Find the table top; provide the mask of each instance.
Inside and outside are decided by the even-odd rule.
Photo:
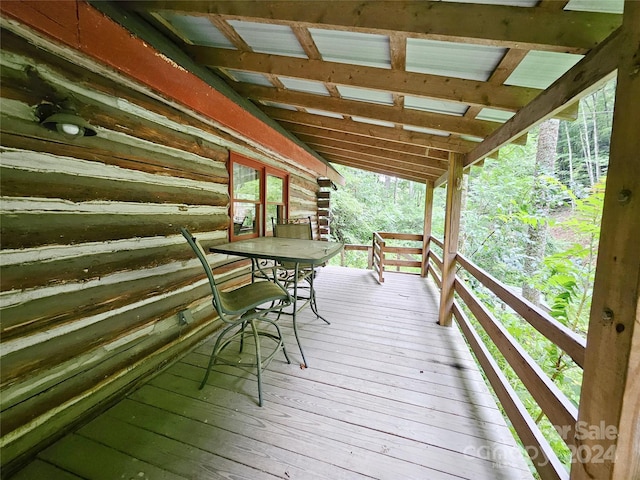
[[[210,248],[210,252],[254,258],[270,259],[282,262],[295,262],[315,265],[322,264],[341,251],[343,247],[343,243],[314,240],[306,240],[277,237],[259,237],[215,246]]]

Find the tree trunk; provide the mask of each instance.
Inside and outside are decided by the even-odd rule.
[[[575,192],[575,186],[573,170],[573,155],[571,142],[571,138],[569,132],[569,128],[567,122],[565,122],[565,131],[567,143],[568,153],[569,182],[569,189],[573,192]],[[573,197],[571,198],[572,211],[575,207],[575,203]]]
[[[523,297],[537,305],[540,303],[540,293],[531,280],[538,274],[541,263],[545,256],[548,222],[550,207],[549,189],[545,177],[554,176],[557,144],[559,131],[559,120],[551,119],[541,124],[539,132],[533,183],[531,194],[531,204],[537,221],[536,225],[530,225],[528,229],[528,238],[523,268],[524,281],[523,286]]]
[[[394,184],[393,198],[393,201],[394,205],[397,204],[398,186],[399,179],[396,176]]]
[[[458,246],[458,251],[462,254],[466,253],[465,249],[466,239],[468,235],[466,225],[467,224],[465,214],[466,210],[467,198],[471,182],[470,181],[470,173],[468,174],[463,174],[462,190],[461,197],[461,205],[460,209],[461,213],[460,228]]]
[[[582,122],[580,130],[580,135],[583,152],[583,156],[585,164],[589,177],[590,185],[588,186],[592,187],[595,185],[596,181],[593,170],[593,165],[590,142],[589,130],[585,112],[583,108],[580,114],[582,118]]]
[[[592,98],[593,107],[591,111],[592,119],[593,147],[594,157],[594,176],[596,181],[599,182],[601,175],[601,169],[599,155],[599,147],[597,113],[597,104],[596,100],[598,96],[598,92],[595,92]]]

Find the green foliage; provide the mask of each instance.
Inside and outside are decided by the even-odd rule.
[[[572,232],[575,240],[545,259],[546,272],[542,274],[546,276],[548,287],[545,292],[552,306],[551,313],[556,319],[578,332],[586,334],[590,307],[590,301],[594,279],[596,257],[604,198],[604,179],[592,189],[592,194],[582,199],[576,199],[574,212],[571,218],[559,224],[567,231]]]
[[[347,167],[336,167],[346,179],[346,186],[333,193],[332,200],[331,232],[335,238],[349,244],[371,244],[373,231],[382,231],[406,233],[419,233],[423,232],[425,186],[414,182],[388,177]]]
[[[521,272],[527,235],[527,220],[531,221],[532,215],[528,211],[527,201],[531,187],[531,177],[534,166],[535,152],[529,146],[505,148],[499,161],[487,159],[483,167],[471,170],[468,180],[466,207],[462,215],[462,235],[463,243],[460,249],[467,257],[496,277],[509,284],[522,284]]]

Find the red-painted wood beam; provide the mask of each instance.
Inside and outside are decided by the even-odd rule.
[[[87,3],[75,0],[38,1],[30,0],[1,0],[0,11],[7,17],[13,19],[118,71],[149,87],[163,96],[171,99],[261,145],[340,184],[345,180],[334,170],[297,144],[257,118],[227,97],[190,72],[184,69]]]

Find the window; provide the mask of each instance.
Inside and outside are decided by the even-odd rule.
[[[230,215],[232,219],[231,240],[236,240],[272,234],[272,220],[277,221],[286,220],[288,213],[288,175],[284,172],[265,165],[259,162],[231,153],[231,210]]]

